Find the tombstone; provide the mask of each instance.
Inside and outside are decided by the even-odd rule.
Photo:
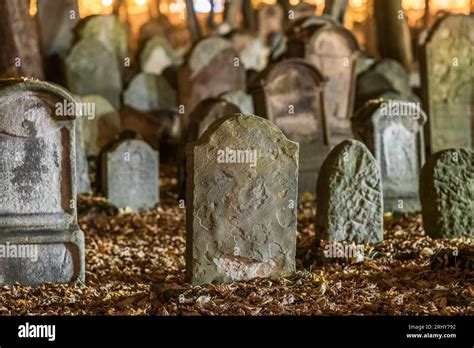
[[[474,238],[474,216],[473,212],[474,192],[474,152],[468,149],[447,149],[439,152],[429,157],[421,172],[420,181],[420,195],[424,229],[431,238],[445,238],[450,239],[462,236]]]
[[[383,217],[382,184],[377,162],[370,152],[363,143],[355,140],[345,140],[334,148],[323,163],[317,184],[316,203],[317,203],[316,228],[318,239],[324,239],[333,242],[340,242],[361,244],[370,243],[377,243],[383,241]]]
[[[93,39],[101,41],[110,51],[115,53],[116,56],[119,60],[122,67],[123,59],[129,56],[128,51],[128,31],[126,26],[120,22],[118,18],[114,15],[91,15],[81,20],[77,28],[78,35],[79,39]]]
[[[274,33],[281,33],[283,30],[283,21],[284,13],[283,9],[280,5],[276,4],[274,5],[264,5],[258,12],[258,19],[259,35],[266,40],[267,40],[270,35]]]
[[[239,107],[242,113],[247,114],[255,114],[252,96],[248,94],[241,90],[235,90],[223,94],[219,97]]]
[[[83,39],[75,45],[66,59],[66,78],[68,89],[73,93],[77,95],[84,95],[97,94],[105,98],[116,108],[120,107],[120,96],[122,89],[122,85],[119,67],[114,53],[106,48],[100,41],[93,39]]]
[[[246,90],[246,81],[245,68],[227,40],[216,37],[211,37],[199,41],[193,48],[189,54],[185,62],[180,68],[178,73],[179,99],[180,104],[184,105],[185,113],[189,114],[198,103],[206,98],[215,97],[226,92],[241,89]],[[183,125],[185,129],[187,125]]]
[[[293,7],[293,13],[294,13],[293,18],[289,17],[291,18],[289,19],[296,20],[303,18],[306,18],[314,15],[316,11],[316,6],[311,4],[305,3],[307,2],[302,1],[297,4],[297,5]]]
[[[242,32],[234,32],[230,38],[233,48],[240,58],[246,70],[260,71],[264,69],[267,64],[268,60],[269,50],[266,46],[262,38],[248,33]]]
[[[424,92],[424,98],[425,108],[429,116],[429,138],[431,153],[435,153],[441,150],[449,148],[473,148],[474,126],[473,87],[474,71],[472,67],[472,47],[474,43],[474,20],[473,16],[455,15],[447,15],[436,22],[425,42],[421,61],[422,65],[422,81]]]
[[[124,90],[123,99],[124,105],[129,106],[141,111],[172,110],[177,110],[177,101],[176,92],[170,85],[164,77],[159,75],[143,73],[140,73],[134,77],[125,91]]]
[[[418,188],[419,175],[424,162],[425,152],[423,127],[426,122],[427,116],[420,108],[420,104],[403,101],[391,100],[374,100],[358,111],[351,121],[355,137],[366,145],[377,160],[382,179],[384,210],[395,212],[419,212],[421,208],[419,201]]]
[[[267,277],[274,278],[288,275],[295,271],[296,229],[298,166],[298,144],[287,139],[274,123],[256,116],[239,114],[226,116],[214,122],[196,142],[188,145],[187,152],[187,203],[186,216],[187,228],[186,261],[187,274],[192,284],[220,283],[251,279],[257,277]]]
[[[77,223],[75,175],[76,162],[74,138],[74,120],[76,115],[57,116],[58,105],[71,105],[74,112],[75,99],[61,87],[48,83],[35,80],[10,80],[0,81],[0,244],[11,251],[15,249],[16,256],[0,257],[0,284],[17,283],[34,286],[47,282],[66,283],[84,280],[85,253],[84,248],[84,236]]]
[[[357,41],[351,32],[341,26],[322,21],[320,24],[310,26],[288,40],[287,57],[303,57],[317,68],[327,80],[324,93],[324,105],[332,136],[332,147],[343,140],[352,137],[350,122],[353,108],[356,78],[355,71],[359,47]]]
[[[146,41],[145,45],[139,57],[141,70],[142,72],[150,74],[161,75],[166,68],[172,66],[181,64],[180,59],[181,59],[174,51],[167,41],[162,37],[153,37]]]
[[[83,193],[88,194],[92,193],[91,185],[89,177],[89,169],[85,147],[83,135],[83,128],[80,122],[76,121],[75,132],[75,139],[76,161],[76,185],[77,193],[79,194]]]
[[[326,125],[326,118],[323,106],[323,93],[324,83],[321,74],[311,65],[300,59],[286,59],[265,69],[255,78],[255,83],[251,88],[256,114],[265,117],[276,124],[288,138],[300,143],[300,156],[299,160],[300,166],[298,189],[300,196],[305,192],[315,193],[317,178],[320,166],[329,151],[329,132]]]
[[[83,115],[80,120],[80,123],[82,127],[82,135],[87,156],[92,157],[98,156],[102,148],[114,140],[120,133],[122,128],[120,116],[116,109],[103,97],[96,95],[88,95],[77,98],[83,108]]]
[[[118,142],[105,152],[102,157],[101,174],[102,182],[101,189],[110,203],[120,209],[128,208],[135,212],[141,209],[149,209],[155,207],[159,202],[159,165],[158,152],[145,142],[137,139],[127,139]]]

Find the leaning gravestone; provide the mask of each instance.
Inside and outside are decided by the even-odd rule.
[[[178,73],[179,99],[180,104],[184,105],[185,113],[189,114],[198,103],[203,100],[210,97],[216,97],[221,94],[230,91],[246,88],[246,78],[245,69],[237,54],[233,49],[228,41],[222,38],[216,37],[209,37],[198,42],[193,48],[189,54],[185,62],[180,68]]]
[[[77,98],[83,107],[83,115],[80,121],[85,149],[87,156],[93,157],[98,156],[102,148],[117,138],[121,131],[121,121],[120,116],[116,110],[107,100],[100,96],[96,95],[87,95]]]
[[[74,116],[56,116],[57,103],[74,105],[75,101],[69,93],[59,86],[35,80],[5,80],[0,83],[0,245],[7,246],[10,251],[15,250],[17,257],[0,257],[0,284],[12,284],[16,282],[26,285],[37,285],[47,282],[65,283],[84,280],[84,236],[77,223],[75,175],[76,161],[74,147]]]
[[[164,77],[159,75],[143,73],[140,73],[134,77],[127,88],[124,92],[123,97],[124,105],[129,106],[141,111],[172,110],[177,110],[177,102],[176,91],[172,88]]]
[[[248,94],[241,90],[237,90],[235,91],[231,91],[223,94],[219,97],[239,107],[242,113],[247,114],[254,114],[254,108],[252,96]]]
[[[395,212],[417,212],[421,209],[419,201],[418,190],[419,173],[424,162],[425,152],[423,127],[427,119],[426,114],[420,109],[419,104],[396,100],[375,100],[370,102],[360,110],[356,114],[351,120],[354,134],[357,139],[365,143],[378,162],[382,178],[384,210]]]
[[[116,108],[120,107],[120,96],[122,89],[122,85],[119,66],[116,58],[113,52],[111,51],[99,41],[95,39],[83,39],[75,45],[66,59],[66,77],[67,85],[70,91],[77,95],[84,95],[97,94],[105,98]]]
[[[291,274],[295,270],[298,163],[298,144],[288,140],[273,122],[255,116],[238,114],[225,116],[213,123],[200,138],[197,142],[188,145],[187,154],[188,181],[187,186],[187,233],[186,260],[187,274],[193,284],[218,283],[246,280],[257,277],[269,277],[274,278]]]
[[[382,188],[381,179],[377,163],[371,153],[361,142],[354,140],[345,140],[334,148],[323,163],[318,180],[316,197],[317,201],[316,228],[319,239],[324,239],[334,242],[343,242],[360,244],[369,243],[377,243],[383,241],[383,217]]]
[[[431,156],[423,167],[420,178],[420,194],[424,229],[431,238],[455,238],[463,235],[470,238],[474,238],[474,216],[473,212],[474,192],[474,152],[467,149],[447,149],[439,152]]]
[[[321,74],[311,65],[300,59],[286,59],[265,69],[255,79],[255,83],[251,89],[254,100],[255,112],[275,123],[289,139],[300,143],[300,168],[298,189],[300,196],[305,192],[314,193],[319,169],[329,150],[329,133],[326,127],[326,119],[323,106],[323,95],[324,83]]]
[[[139,58],[142,72],[152,74],[161,75],[164,70],[168,67],[181,64],[181,58],[174,51],[164,37],[154,37],[147,40]]]
[[[299,57],[304,58],[316,67],[327,80],[324,92],[324,106],[332,137],[331,145],[333,146],[344,140],[352,137],[350,121],[353,108],[356,78],[355,71],[359,47],[357,41],[352,33],[341,26],[331,24],[326,21],[319,24],[310,26],[301,31],[289,40],[287,55],[291,57]]]
[[[144,141],[133,139],[129,139],[118,142],[102,156],[101,175],[102,181],[101,188],[108,201],[117,207],[123,209],[128,208],[135,212],[144,209],[152,208],[159,203],[159,165],[158,152],[154,150]]]
[[[473,147],[474,143],[474,135],[473,126],[474,122],[473,89],[474,69],[472,68],[474,37],[474,20],[473,16],[455,15],[449,15],[440,19],[432,28],[423,48],[422,67],[422,83],[425,95],[424,99],[426,112],[430,117],[429,121],[431,154],[449,148]]]

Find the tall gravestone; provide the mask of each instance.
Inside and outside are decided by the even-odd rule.
[[[427,116],[416,103],[393,100],[374,100],[367,104],[352,118],[352,126],[355,137],[367,146],[378,162],[382,179],[384,207],[385,211],[404,212],[415,212],[420,211],[418,180],[421,169],[424,162],[425,152],[423,127],[426,122]]]
[[[329,151],[329,132],[327,128],[325,112],[323,105],[324,97],[323,93],[324,85],[323,77],[313,66],[300,59],[287,59],[268,67],[257,76],[251,90],[254,99],[255,113],[268,119],[276,124],[288,138],[300,143],[299,176],[299,194],[306,192],[314,193],[316,188],[316,182],[320,166]]]
[[[288,40],[287,56],[304,58],[316,67],[327,80],[324,93],[324,105],[331,132],[332,147],[342,140],[352,138],[350,122],[353,108],[356,78],[355,70],[359,48],[357,41],[351,32],[341,26],[331,24],[327,21],[312,25],[303,29]]]
[[[98,156],[102,148],[118,137],[122,129],[120,116],[114,107],[103,97],[96,95],[87,95],[76,98],[81,102],[83,110],[83,115],[80,121],[80,124],[82,128],[82,135],[87,156],[93,157]]]
[[[75,175],[76,163],[74,121],[76,115],[57,116],[57,104],[75,104],[75,100],[67,91],[55,85],[35,80],[5,80],[0,83],[0,244],[9,248],[11,257],[0,257],[0,284],[11,284],[18,282],[25,285],[36,285],[46,282],[65,283],[84,280],[84,236],[77,223]],[[16,256],[12,256],[13,249]]]
[[[176,91],[172,88],[164,77],[159,75],[144,73],[140,73],[134,77],[123,94],[123,104],[129,106],[141,111],[172,110],[177,110],[177,102]]]
[[[210,97],[216,97],[221,94],[230,91],[241,89],[245,90],[246,86],[246,78],[245,69],[240,59],[227,40],[217,37],[209,37],[198,42],[192,49],[185,62],[178,71],[179,103],[184,106],[186,114],[189,114],[198,103],[203,100]]]
[[[158,152],[145,142],[140,140],[132,139],[127,139],[116,143],[102,156],[101,175],[102,181],[101,188],[108,201],[117,207],[123,209],[128,208],[134,211],[152,208],[159,203],[159,163]]]
[[[447,149],[439,152],[429,157],[421,172],[420,181],[420,195],[422,208],[423,224],[426,233],[433,238],[456,238],[463,235],[470,238],[474,238],[474,216],[473,212],[474,192],[474,152],[467,149]]]
[[[377,243],[383,241],[383,217],[382,184],[377,162],[370,152],[363,143],[355,140],[345,140],[334,148],[323,163],[318,180],[316,198],[317,202],[316,228],[318,239],[324,239],[334,242],[341,242],[361,244],[370,243]]]
[[[474,133],[474,106],[473,89],[474,71],[473,66],[474,24],[473,16],[457,15],[447,15],[438,20],[431,30],[425,42],[421,62],[422,81],[425,107],[429,116],[429,140],[431,153],[435,153],[441,150],[449,148],[459,148],[463,147],[472,148]]]
[[[298,171],[298,144],[288,140],[274,123],[256,116],[239,114],[226,116],[214,122],[196,142],[189,145],[187,151],[187,165],[188,171],[186,220],[187,224],[186,261],[187,274],[193,284],[230,282],[258,277],[276,277],[288,275],[295,270],[296,234],[296,210]]]
[[[119,66],[115,54],[111,51],[99,40],[86,38],[78,42],[73,48],[66,59],[65,64],[67,86],[70,91],[77,95],[87,95],[96,94],[105,98],[116,108],[120,108],[120,96],[122,89],[121,75]]]
[[[174,51],[164,37],[153,37],[147,40],[143,49],[140,53],[140,58],[139,56],[141,71],[145,73],[152,74],[161,75],[166,68],[172,66],[181,64],[179,56]]]

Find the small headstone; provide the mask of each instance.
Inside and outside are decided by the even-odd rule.
[[[180,63],[181,58],[177,55],[169,44],[164,38],[160,37],[153,37],[147,41],[140,55],[140,64],[142,72],[150,74],[160,75],[164,70],[170,66],[182,64]]]
[[[122,129],[120,116],[117,111],[107,100],[100,96],[96,95],[88,95],[77,98],[83,110],[83,115],[77,126],[82,125],[82,133],[85,149],[87,156],[93,157],[98,156],[102,148],[117,138]]]
[[[463,235],[470,238],[474,238],[474,216],[473,212],[474,192],[474,152],[467,149],[449,149],[438,152],[429,158],[423,167],[420,178],[420,196],[422,208],[423,224],[426,233],[433,238],[455,238]]]
[[[300,168],[298,187],[300,196],[305,192],[315,193],[317,176],[321,165],[329,151],[329,133],[326,127],[326,120],[323,105],[323,94],[324,84],[322,75],[310,64],[300,59],[286,59],[265,69],[255,79],[255,83],[251,89],[254,100],[255,112],[275,123],[289,139],[300,143],[300,156],[299,160]]]
[[[264,5],[258,12],[258,20],[259,32],[260,36],[266,40],[270,35],[275,33],[279,33],[283,31],[283,20],[284,12],[281,6],[277,4],[273,5]]]
[[[92,192],[91,185],[89,177],[89,169],[85,147],[84,143],[83,130],[82,125],[80,121],[76,121],[75,130],[76,168],[76,184],[77,194],[85,193],[86,194],[91,194]]]
[[[474,70],[472,66],[473,54],[472,48],[474,44],[474,17],[462,15],[447,15],[439,20],[432,28],[430,33],[425,42],[423,58],[421,60],[422,66],[425,107],[430,118],[429,124],[430,130],[430,144],[431,153],[435,153],[441,150],[451,148],[471,148],[474,144],[474,119],[473,88]]]
[[[140,73],[133,78],[123,95],[124,105],[129,106],[141,111],[173,110],[177,110],[177,101],[176,92],[170,85],[164,77],[159,75],[143,73]]]
[[[420,108],[420,104],[390,99],[372,101],[365,106],[351,119],[354,135],[368,147],[378,162],[382,179],[384,207],[385,211],[400,212],[417,212],[421,209],[419,201],[418,188],[419,175],[424,162],[425,152],[423,127],[428,117]]]
[[[155,207],[159,202],[159,154],[145,142],[137,139],[126,139],[118,142],[112,147],[102,156],[101,174],[102,181],[101,188],[110,203],[121,209],[127,208],[136,212],[142,209],[149,209]]]
[[[256,116],[239,114],[224,117],[212,124],[196,143],[189,144],[187,152],[188,181],[187,186],[187,231],[186,262],[187,274],[193,284],[230,282],[260,277],[274,278],[291,274],[295,270],[298,163],[298,144],[288,140],[274,123]]]
[[[223,94],[219,97],[239,107],[242,113],[247,114],[254,114],[254,108],[252,96],[248,94],[241,90],[237,90],[235,91],[231,91]]]
[[[75,175],[76,161],[74,146],[75,100],[68,92],[59,86],[35,80],[3,80],[0,84],[0,243],[4,252],[6,248],[17,253],[15,257],[0,257],[0,284],[11,284],[18,282],[22,284],[35,286],[47,282],[66,283],[84,280],[84,236],[77,223]],[[70,114],[60,109],[63,105],[72,105]]]
[[[227,40],[217,37],[209,37],[198,42],[192,49],[187,58],[185,63],[180,67],[178,74],[179,103],[183,105],[185,114],[189,114],[198,103],[207,98],[216,97],[225,92],[241,89],[246,89],[246,77],[245,68],[240,59]]]
[[[66,59],[66,78],[68,89],[75,94],[80,96],[84,95],[97,94],[105,98],[116,108],[120,107],[120,96],[122,89],[121,75],[117,60],[113,52],[111,51],[99,41],[95,39],[83,39],[75,45]]]
[[[316,197],[317,201],[316,228],[318,238],[336,242],[357,243],[355,244],[376,243],[383,241],[383,217],[382,184],[377,162],[370,152],[363,143],[355,140],[345,140],[334,148],[323,163],[318,180]]]

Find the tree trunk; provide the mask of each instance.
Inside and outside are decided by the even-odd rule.
[[[377,31],[377,37],[378,47],[380,54],[383,58],[391,58],[400,62],[408,71],[412,70],[413,55],[411,47],[410,35],[407,21],[403,12],[401,4],[401,0],[385,0],[383,1],[374,1],[374,14]]]
[[[189,29],[192,42],[197,42],[201,37],[201,33],[199,25],[194,7],[193,2],[192,0],[185,0],[187,12],[187,17],[188,27]]]
[[[0,74],[7,74],[14,75],[15,72],[20,75],[28,77],[34,77],[40,79],[44,79],[44,74],[42,64],[37,27],[34,19],[29,15],[29,1],[25,0],[0,0],[0,41],[2,46],[0,52],[0,70],[5,70],[9,72],[0,71]]]
[[[345,14],[348,4],[348,0],[326,0],[325,6],[323,11],[323,15],[324,14],[331,16],[336,19],[342,24],[344,23],[344,18]],[[377,3],[377,0],[373,1]]]
[[[112,13],[116,16],[120,15],[119,14],[119,10],[122,4],[122,1],[124,0],[116,0],[113,2],[113,6]]]
[[[256,30],[256,21],[255,12],[251,4],[251,0],[243,0],[243,8],[244,26],[247,30],[252,31]]]

